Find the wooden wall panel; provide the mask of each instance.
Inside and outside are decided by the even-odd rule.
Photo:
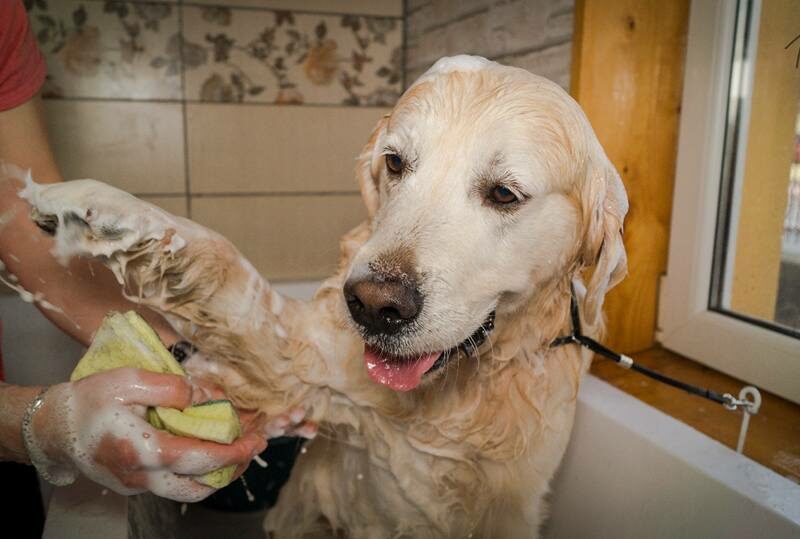
[[[665,271],[673,189],[689,4],[689,0],[673,0],[666,2],[655,0],[581,0],[576,7],[576,29],[573,54],[572,93],[586,112],[603,146],[622,177],[630,200],[630,210],[625,225],[625,243],[629,258],[628,277],[610,293],[606,301],[608,328],[607,344],[628,353],[650,348],[655,342],[659,276]]]

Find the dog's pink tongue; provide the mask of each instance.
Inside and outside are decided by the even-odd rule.
[[[409,391],[418,386],[422,377],[434,364],[440,356],[441,352],[420,356],[419,358],[400,361],[381,357],[378,352],[369,346],[365,346],[364,358],[368,374],[373,381],[391,388],[397,391]]]

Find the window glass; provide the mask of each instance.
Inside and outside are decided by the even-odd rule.
[[[800,336],[800,69],[795,63],[800,47],[800,12],[795,3],[780,1],[739,2],[730,78],[728,110],[719,212],[714,253],[714,270],[710,295],[710,308],[788,334]]]

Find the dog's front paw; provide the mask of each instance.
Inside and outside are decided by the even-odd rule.
[[[177,219],[164,211],[125,192],[100,182],[88,179],[52,184],[36,184],[27,173],[23,179],[26,185],[20,192],[20,197],[32,204],[31,217],[42,230],[55,237],[54,254],[63,262],[74,256],[111,258],[117,253],[137,251],[146,245],[156,244],[165,252],[176,252],[185,245],[185,241],[177,232],[179,227]]]

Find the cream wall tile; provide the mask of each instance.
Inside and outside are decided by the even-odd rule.
[[[48,78],[42,91],[45,96],[153,99],[180,99],[181,93],[178,6],[167,3],[141,3],[59,0],[32,3],[28,16],[32,29],[47,62]]]
[[[133,193],[185,193],[185,176],[181,105],[165,103],[53,100],[45,100],[45,110],[52,146],[64,177],[68,179],[91,178],[106,182]]]
[[[190,180],[192,192],[208,193],[219,192],[355,191],[358,187],[354,176],[355,160],[377,122],[390,109],[327,107],[294,107],[217,104],[188,104],[187,111]]]
[[[184,0],[184,4],[197,4],[236,7],[251,7],[284,10],[345,13],[401,17],[403,13],[403,0]]]
[[[142,199],[161,208],[166,211],[174,215],[182,217],[187,217],[187,196],[163,197],[143,196]]]
[[[191,100],[230,102],[293,103],[392,106],[400,95],[402,74],[402,21],[394,18],[245,9],[185,5],[182,9],[185,44],[185,97]]]
[[[337,195],[333,196],[270,196],[248,197],[210,197],[192,198],[192,218],[226,236],[247,256],[265,277],[274,280],[314,279],[328,276],[336,269],[339,252],[339,239],[343,233],[351,229],[366,218],[366,213],[359,195]]]

